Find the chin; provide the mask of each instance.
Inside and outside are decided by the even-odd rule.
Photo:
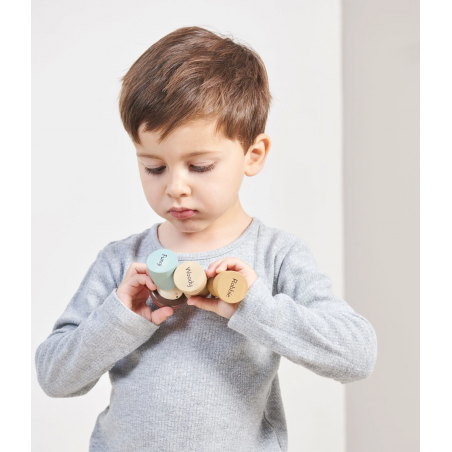
[[[199,232],[205,229],[208,225],[206,221],[198,219],[191,218],[183,219],[179,219],[175,218],[168,214],[169,218],[166,218],[177,230],[184,233],[188,233]]]

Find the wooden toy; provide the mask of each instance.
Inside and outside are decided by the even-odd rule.
[[[248,289],[248,285],[245,277],[241,274],[230,270],[221,272],[214,277],[208,279],[207,287],[212,296],[219,298],[228,303],[236,303],[241,301],[246,296]]]
[[[205,271],[198,263],[191,261],[187,261],[177,267],[174,273],[174,283],[179,290],[183,291],[186,297],[194,296],[197,295],[206,297],[209,293],[206,286],[207,282]]]
[[[173,276],[174,272],[178,265],[178,259],[176,254],[170,250],[166,249],[159,249],[150,254],[146,261],[147,267],[152,279],[157,286],[157,290],[151,292],[150,297],[157,306],[162,307],[168,306],[174,308],[174,309],[183,305],[187,299],[182,291],[181,291],[175,287]]]
[[[151,291],[150,297],[156,305],[160,307],[168,306],[175,309],[183,305],[189,297],[196,295],[206,297],[210,294],[228,303],[238,303],[245,297],[248,290],[248,285],[245,277],[236,271],[224,271],[211,278],[207,279],[204,269],[197,263],[192,261],[184,262],[179,265],[177,255],[169,249],[160,249],[150,254],[146,261],[147,267],[152,278],[157,287],[156,291]]]

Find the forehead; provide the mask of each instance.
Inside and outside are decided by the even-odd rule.
[[[178,149],[182,150],[193,149],[200,147],[223,147],[228,140],[219,134],[215,134],[215,121],[209,121],[197,120],[180,126],[173,130],[163,141],[159,142],[160,137],[160,133],[155,131],[144,131],[145,126],[143,123],[139,128],[138,132],[141,142],[141,148],[156,150]],[[136,148],[140,148],[139,144]]]

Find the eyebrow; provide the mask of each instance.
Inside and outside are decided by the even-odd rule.
[[[201,150],[197,151],[192,151],[181,156],[184,158],[188,158],[200,155],[215,153],[219,153],[219,151],[211,150]],[[162,157],[155,155],[151,154],[137,153],[137,157],[142,157],[159,159]]]

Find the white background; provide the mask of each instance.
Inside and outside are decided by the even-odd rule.
[[[264,60],[268,72],[273,100],[266,131],[273,141],[265,169],[257,177],[244,179],[240,196],[245,210],[268,224],[294,233],[307,241],[320,267],[332,278],[334,292],[343,296],[343,268],[341,150],[341,14],[339,1],[232,1],[225,3],[206,1],[97,1],[60,2],[53,0],[33,4],[32,59],[32,351],[48,336],[99,251],[108,243],[142,231],[161,219],[151,210],[142,192],[133,146],[121,124],[118,111],[119,80],[139,56],[158,39],[179,27],[195,25],[228,34],[252,46]],[[340,383],[320,377],[284,359],[279,370],[288,424],[290,451],[323,452],[341,452],[345,450],[344,388]],[[32,380],[32,448],[34,452],[79,451],[86,450],[97,415],[108,405],[110,385],[106,374],[89,394],[77,398],[53,399],[44,394],[36,380],[33,361]]]

